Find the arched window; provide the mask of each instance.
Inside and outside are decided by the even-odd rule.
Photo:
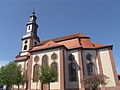
[[[27,45],[25,45],[24,48],[24,50],[27,50]]]
[[[89,52],[86,56],[86,59],[90,61],[92,60],[92,56]]]
[[[35,45],[37,45],[37,42],[34,42]]]
[[[88,53],[86,56],[87,64],[87,71],[88,75],[92,75],[93,73],[93,67],[94,65],[92,61],[92,55]]]
[[[33,82],[38,82],[39,72],[40,66],[37,64],[35,64],[33,68]]]
[[[26,39],[25,43],[26,45],[28,41]]]
[[[72,81],[77,81],[77,78],[76,67],[75,63],[70,63],[69,66],[69,80]]]
[[[55,62],[54,61],[51,65],[51,67],[55,67],[53,68],[55,69],[57,73],[57,78],[58,76],[58,64]],[[58,81],[58,78],[55,80]]]
[[[90,62],[88,63],[87,64],[87,69],[88,75],[92,75],[93,73],[93,65],[95,65],[91,62]]]
[[[45,54],[42,58],[42,65],[48,65],[48,56],[46,55]]]
[[[58,64],[55,62],[54,61],[51,65],[52,68],[53,66],[58,73]]]
[[[28,30],[30,30],[30,26],[29,25]]]
[[[74,55],[70,54],[68,57],[69,62],[70,61],[74,61],[75,59]]]

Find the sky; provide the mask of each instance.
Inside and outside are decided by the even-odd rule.
[[[41,41],[66,35],[78,33],[82,33],[90,37],[93,42],[95,42],[107,45],[113,45],[113,53],[116,66],[118,74],[120,74],[120,45],[120,38],[119,40],[120,32],[120,0],[1,0],[0,3],[0,66],[11,61],[15,60],[15,56],[18,55],[21,49],[21,44],[22,46],[21,40],[22,36],[26,33],[26,24],[27,24],[29,20],[29,16],[30,16],[33,10],[35,10],[37,18],[37,22],[39,26],[38,31],[38,37],[39,35]]]

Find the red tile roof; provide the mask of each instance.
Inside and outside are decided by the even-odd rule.
[[[93,43],[94,47],[97,48],[106,47],[113,46],[111,45],[104,45],[94,42]]]
[[[49,41],[60,42],[60,41],[64,41],[69,39],[78,38],[90,38],[85,35],[81,33],[75,33],[77,34],[72,34],[61,37],[56,38],[44,41],[39,44],[41,45]]]
[[[49,41],[44,44],[39,46],[33,47],[34,48],[30,51],[33,51],[45,49],[55,47],[60,46],[64,46],[59,44],[58,44],[53,41]]]
[[[63,45],[68,49],[80,48],[81,46],[78,38],[74,38],[76,39],[72,39],[64,41],[59,42],[57,43]]]
[[[53,48],[51,47],[65,46],[69,51],[69,49],[82,48],[91,48],[89,49],[93,48],[92,49],[98,48],[112,46],[110,45],[105,45],[99,44],[94,42],[94,43],[91,42],[90,37],[87,37],[86,35],[79,33],[75,34],[73,34],[61,37],[48,40],[41,42],[39,45],[32,48],[31,51],[34,51],[44,49]]]
[[[94,47],[91,41],[89,40],[91,39],[86,38],[84,39],[80,39],[81,44],[83,48],[94,48]]]

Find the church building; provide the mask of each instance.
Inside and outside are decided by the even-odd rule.
[[[72,34],[61,37],[51,39],[43,41],[40,41],[40,39],[37,35],[38,24],[36,22],[37,16],[36,18],[35,12],[33,12],[29,19],[29,21],[27,25],[26,26],[26,33],[22,38],[22,46],[21,50],[17,56],[15,62],[17,62],[21,67],[23,72],[25,72],[27,76],[28,80],[28,84],[23,86],[20,86],[20,90],[30,90],[48,90],[48,86],[44,84],[41,83],[38,79],[38,75],[39,67],[43,65],[53,66],[57,69],[58,77],[57,81],[50,83],[50,90],[85,90],[84,86],[81,83],[82,78],[87,75],[98,74],[103,74],[109,77],[107,85],[100,85],[101,90],[120,90],[119,86],[120,86],[117,75],[114,60],[112,53],[112,50],[113,46],[111,45],[104,45],[94,42],[91,41],[90,37],[80,33]],[[14,90],[17,90],[17,86],[13,86]]]

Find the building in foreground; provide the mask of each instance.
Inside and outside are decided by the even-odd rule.
[[[24,86],[21,86],[21,90],[24,90],[27,86],[28,90],[47,90],[47,85],[43,85],[38,79],[38,70],[40,66],[45,65],[54,66],[56,69],[58,73],[58,78],[56,82],[50,83],[50,90],[84,90],[84,86],[83,85],[82,86],[80,81],[82,80],[85,75],[99,74],[103,74],[109,77],[108,83],[106,86],[100,85],[101,89],[104,90],[103,88],[105,88],[108,90],[117,90],[119,85],[118,79],[115,66],[114,61],[112,54],[112,45],[104,45],[94,42],[91,41],[89,37],[83,34],[79,33],[61,37],[56,38],[48,40],[42,42],[37,35],[37,30],[38,26],[36,22],[37,17],[36,17],[34,11],[31,17],[30,15],[30,19],[29,22],[26,26],[27,30],[26,34],[22,37],[22,48],[20,53],[16,57],[16,61],[22,68],[23,72],[26,72],[28,79],[28,84]],[[14,86],[14,90],[18,87]]]

